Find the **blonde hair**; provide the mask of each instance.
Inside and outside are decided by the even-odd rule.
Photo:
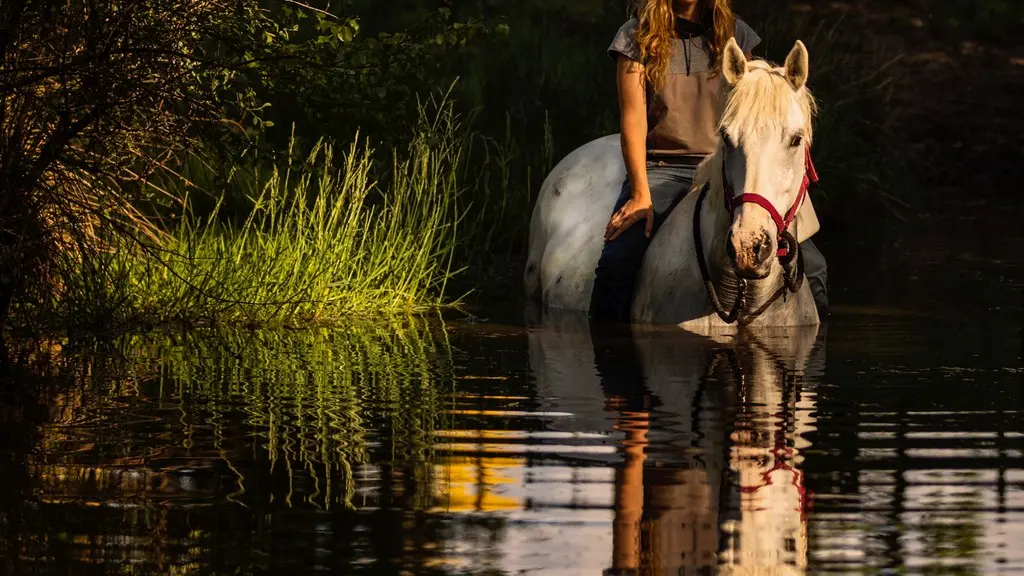
[[[673,51],[673,41],[676,37],[675,26],[674,0],[640,0],[642,4],[637,11],[638,25],[635,38],[639,46],[645,69],[645,77],[648,83],[654,87],[661,87],[665,80]],[[729,0],[698,0],[701,13],[705,24],[710,24],[708,33],[705,37],[705,45],[713,64],[713,74],[717,74],[721,68],[721,56],[729,39],[735,35],[735,16],[731,8]],[[710,17],[710,23],[706,21]]]

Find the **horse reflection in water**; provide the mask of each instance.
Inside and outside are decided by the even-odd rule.
[[[613,550],[608,573],[684,573],[714,567],[721,574],[802,574],[807,564],[807,498],[800,469],[800,452],[808,443],[801,437],[812,429],[813,392],[801,390],[806,378],[813,379],[823,364],[823,347],[818,328],[749,329],[734,337],[699,336],[674,330],[634,327],[632,333],[591,333],[584,318],[562,315],[547,318],[530,330],[531,367],[542,397],[551,398],[549,410],[567,404],[575,416],[570,426],[589,430],[609,426],[619,433],[619,459],[615,481]],[[603,408],[584,399],[599,388],[604,392]]]

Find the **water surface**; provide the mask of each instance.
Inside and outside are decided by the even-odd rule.
[[[330,331],[152,334],[94,347],[74,342],[36,352],[53,358],[8,374],[8,391],[0,400],[0,572],[16,574],[204,574],[333,572],[385,574],[826,573],[1005,574],[1024,573],[1024,440],[1021,355],[1021,260],[971,257],[950,250],[905,266],[878,261],[875,274],[858,286],[839,273],[849,295],[862,288],[861,305],[841,307],[820,330],[753,331],[740,336],[707,338],[664,329],[593,335],[578,317],[557,316],[523,322],[521,309],[501,309],[488,321],[422,321]]]

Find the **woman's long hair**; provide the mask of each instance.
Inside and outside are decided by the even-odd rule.
[[[636,40],[639,44],[647,82],[654,87],[662,86],[666,77],[673,49],[673,41],[676,37],[675,28],[674,0],[640,0],[640,7],[635,10],[639,23],[636,33]],[[735,33],[735,16],[731,8],[729,0],[698,0],[704,25],[710,24],[709,30],[705,38],[705,45],[712,61],[714,74],[721,70],[720,57],[728,41]]]

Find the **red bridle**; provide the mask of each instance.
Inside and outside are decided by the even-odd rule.
[[[810,148],[805,146],[805,172],[802,184],[796,200],[783,218],[775,207],[765,198],[759,194],[745,193],[735,197],[734,190],[727,177],[724,157],[722,161],[722,175],[725,205],[731,217],[743,203],[753,203],[759,205],[769,213],[777,227],[777,241],[778,249],[777,254],[780,258],[788,255],[788,242],[784,240],[783,235],[792,223],[807,195],[807,191],[810,184],[819,180],[811,158]]]

